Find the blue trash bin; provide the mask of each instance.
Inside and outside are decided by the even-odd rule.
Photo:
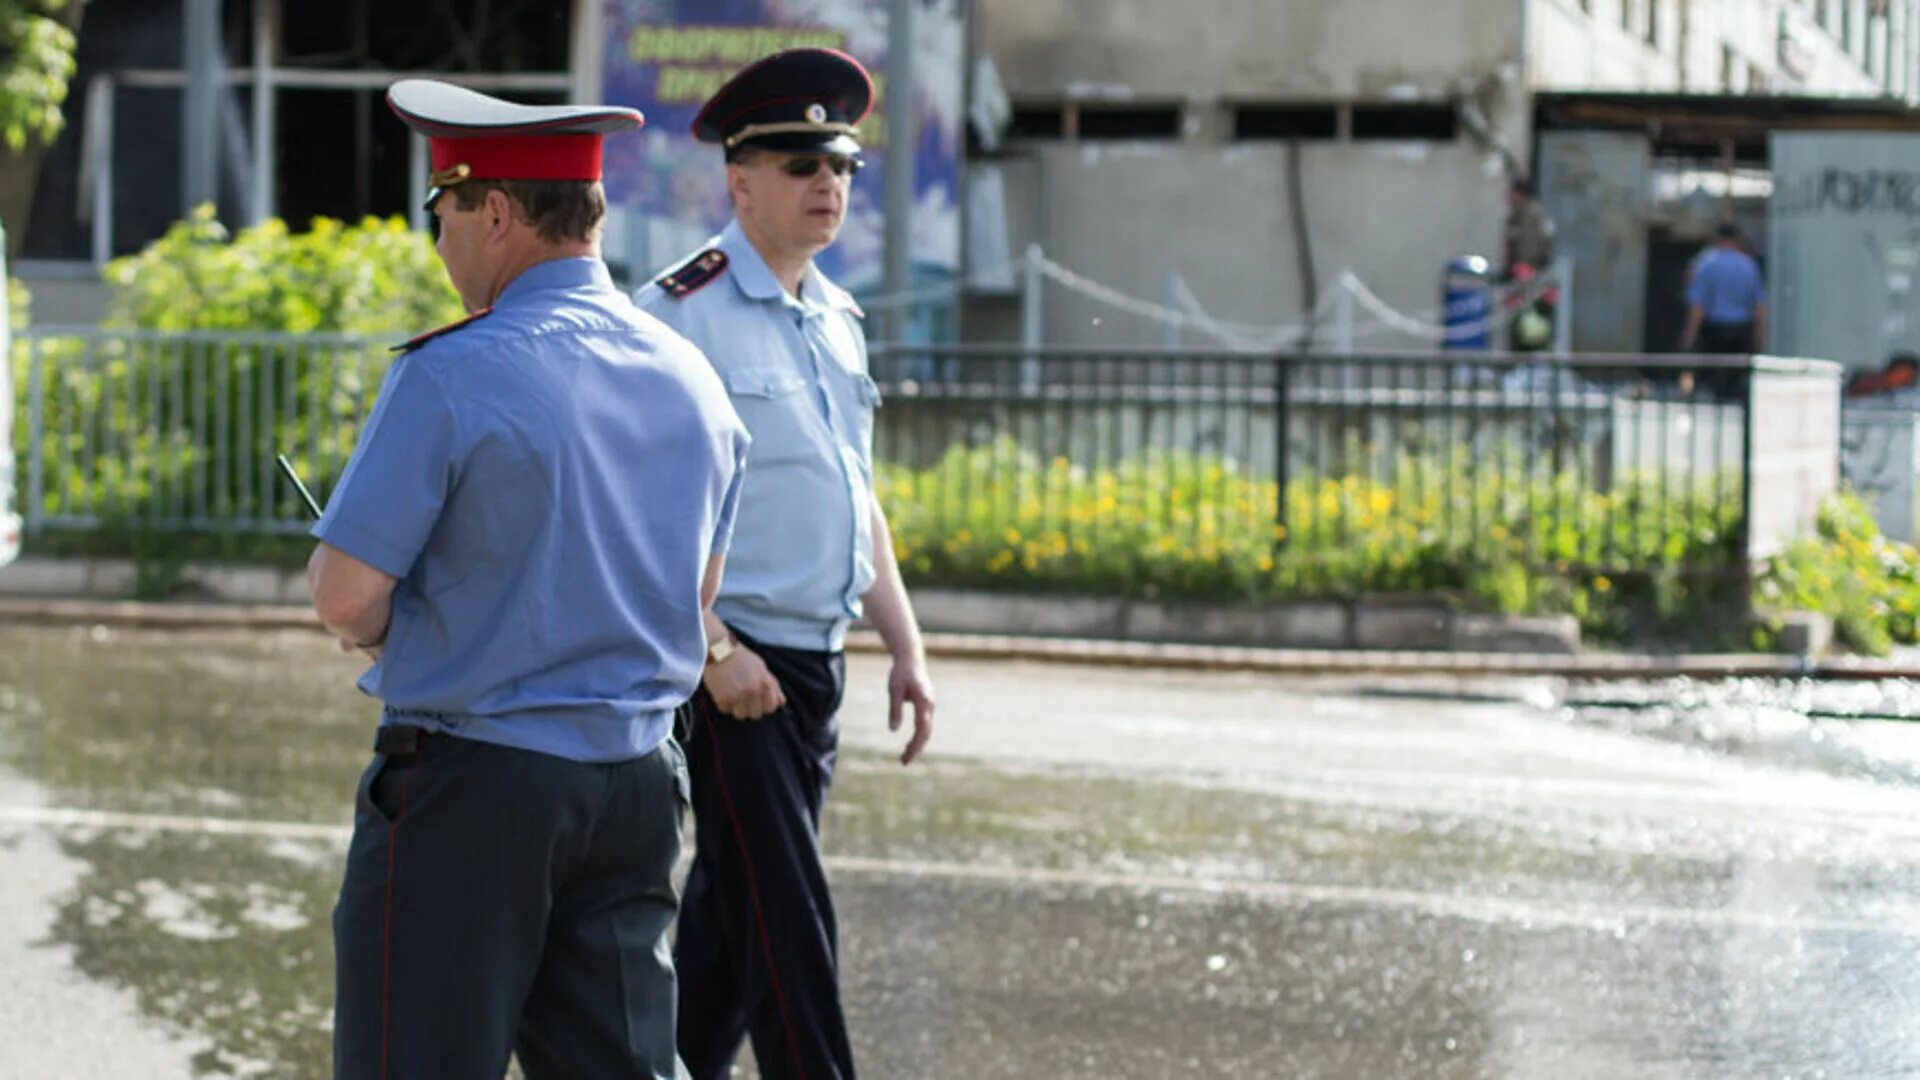
[[[1492,344],[1491,323],[1494,312],[1494,299],[1489,260],[1478,255],[1463,255],[1448,260],[1443,278],[1443,322],[1445,329],[1443,348],[1450,351],[1487,351]]]

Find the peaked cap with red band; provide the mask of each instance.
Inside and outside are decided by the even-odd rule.
[[[433,188],[426,203],[430,209],[444,188],[469,180],[527,180],[598,181],[601,177],[603,136],[640,128],[645,121],[637,109],[611,106],[530,106],[509,102],[444,82],[410,78],[395,83],[388,89],[387,103],[408,126],[429,138]]]
[[[858,126],[871,110],[874,94],[871,78],[859,62],[845,53],[825,48],[797,48],[773,54],[739,71],[706,102],[692,124],[692,133],[698,141],[721,144],[729,150],[745,145],[796,153],[857,154],[860,148],[855,136]]]

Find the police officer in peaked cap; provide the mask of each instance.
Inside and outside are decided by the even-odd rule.
[[[316,612],[343,645],[372,659],[358,686],[383,705],[373,759],[361,778],[346,872],[334,918],[336,953],[335,1075],[346,1078],[501,1077],[516,1052],[527,1077],[674,1077],[674,974],[666,952],[688,782],[683,754],[670,735],[674,711],[696,687],[706,648],[701,612],[719,581],[743,474],[747,436],[708,362],[617,291],[599,254],[601,142],[641,126],[638,112],[597,106],[525,107],[434,81],[402,80],[387,95],[400,119],[430,139],[438,252],[470,317],[405,345],[319,522],[308,576]]]
[[[721,147],[735,218],[726,230],[636,294],[637,303],[697,344],[719,373],[753,440],[726,580],[707,623],[710,645],[688,736],[696,822],[696,855],[686,888],[675,956],[680,975],[680,1053],[696,1080],[725,1077],[744,1037],[764,1077],[852,1078],[854,1067],[839,991],[835,913],[821,860],[818,826],[836,758],[846,630],[864,612],[894,658],[888,685],[892,728],[911,710],[913,726],[900,760],[912,763],[931,737],[934,697],[920,634],[873,487],[872,429],[879,393],[868,369],[860,309],[812,260],[836,239],[862,159],[857,127],[872,106],[872,82],[856,60],[830,49],[797,49],[772,56],[742,70],[705,104],[692,126],[697,139]]]

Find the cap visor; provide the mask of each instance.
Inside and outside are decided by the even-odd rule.
[[[861,154],[861,146],[854,138],[842,133],[831,133],[817,134],[805,132],[771,135],[747,140],[742,146],[793,153],[816,153],[852,156]]]

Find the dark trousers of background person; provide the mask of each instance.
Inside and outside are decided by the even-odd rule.
[[[759,721],[741,721],[719,713],[703,690],[693,698],[687,743],[693,783],[696,856],[685,888],[675,958],[680,980],[679,1050],[694,1080],[725,1078],[744,1038],[750,1036],[760,1075],[769,1079],[850,1080],[855,1074],[839,990],[836,922],[818,842],[820,818],[835,763],[839,730],[835,718],[844,688],[844,658],[839,654],[763,646],[741,635],[781,684],[787,704]]]
[[[596,765],[444,735],[424,736],[408,751],[408,729],[382,728],[374,761],[362,775],[345,878],[334,916],[336,975],[335,1077],[346,1080],[501,1077],[515,1051],[527,1078],[674,1078],[675,986],[665,941],[676,909],[672,880],[689,786],[683,755],[671,738],[644,758]]]
[[[1752,322],[1722,323],[1702,321],[1693,350],[1696,354],[1745,356],[1754,353],[1754,326]],[[1699,372],[1696,383],[1702,390],[1722,399],[1732,399],[1740,396],[1746,379],[1741,372],[1723,369],[1707,369]]]

